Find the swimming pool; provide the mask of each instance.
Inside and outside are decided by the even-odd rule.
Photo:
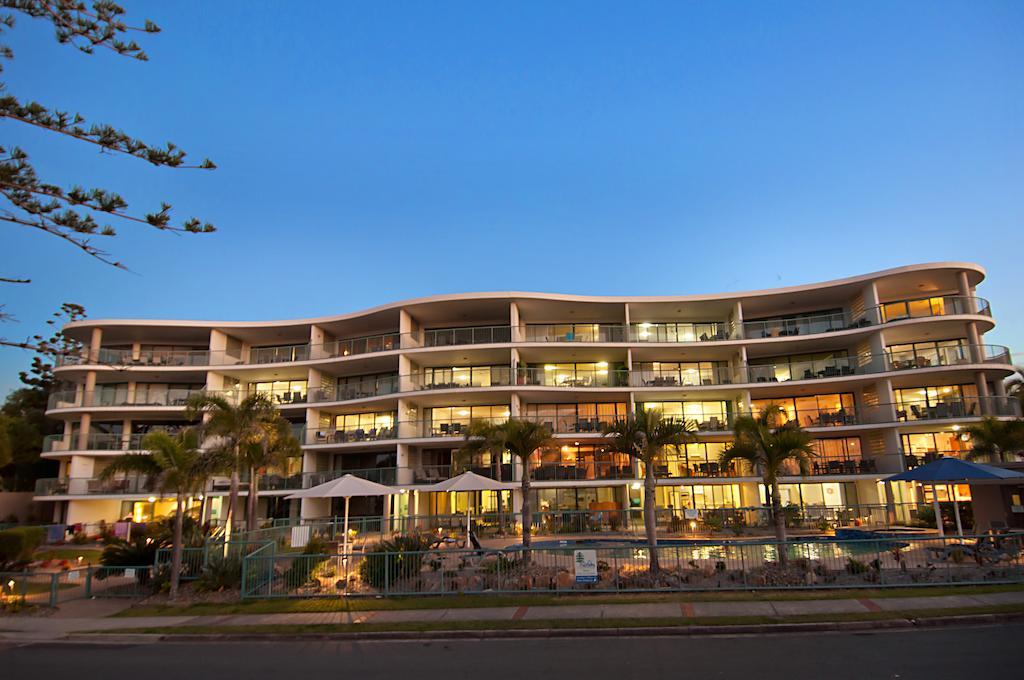
[[[673,547],[689,559],[775,559],[777,548],[772,538],[753,539],[658,539],[659,552],[671,551]],[[786,543],[787,553],[791,558],[806,557],[810,559],[856,555],[868,555],[890,550],[896,547],[905,548],[910,544],[891,535],[876,535],[855,540],[830,536],[803,536],[795,537]],[[606,553],[610,556],[627,557],[648,546],[644,538],[581,538],[538,541],[531,544],[531,550],[562,550],[595,549]],[[519,544],[504,548],[509,551],[522,550],[523,546]]]

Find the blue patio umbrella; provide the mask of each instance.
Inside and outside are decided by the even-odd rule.
[[[944,534],[939,505],[934,489],[938,484],[973,483],[1000,483],[1006,481],[1012,482],[1016,481],[1024,482],[1024,473],[988,465],[980,464],[949,457],[944,457],[937,460],[890,477],[887,481],[909,481],[933,485],[933,504],[935,510],[937,526],[940,536]],[[963,535],[958,503],[955,499],[955,495],[951,495],[953,502],[958,534]]]

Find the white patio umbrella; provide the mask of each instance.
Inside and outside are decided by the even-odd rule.
[[[422,491],[439,492],[466,492],[489,491],[500,491],[513,489],[519,486],[513,483],[501,482],[467,471],[457,476],[423,488]],[[469,502],[467,502],[466,525],[466,536],[465,547],[470,549],[471,543],[470,535],[471,515],[471,510]]]
[[[287,499],[306,498],[345,498],[343,548],[342,554],[347,563],[348,546],[349,510],[351,498],[394,495],[400,493],[399,490],[359,477],[349,474],[288,496]]]

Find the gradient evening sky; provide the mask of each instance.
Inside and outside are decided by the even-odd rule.
[[[828,2],[508,3],[160,2],[125,1],[131,19],[154,19],[165,32],[139,36],[152,60],[145,64],[102,52],[89,58],[55,42],[45,24],[22,17],[6,38],[16,54],[2,75],[12,93],[116,125],[151,143],[173,140],[198,160],[209,155],[220,167],[214,172],[154,168],[140,161],[98,154],[95,147],[5,121],[3,140],[26,148],[45,180],[67,185],[75,181],[120,191],[140,213],[167,199],[180,217],[195,215],[218,225],[214,235],[177,237],[126,223],[104,246],[135,271],[129,274],[101,265],[51,236],[4,226],[0,275],[33,277],[31,287],[5,286],[3,300],[20,321],[0,329],[6,337],[27,337],[63,300],[84,304],[90,316],[248,320],[327,315],[410,297],[459,291],[518,290],[591,294],[681,294],[745,290],[826,280],[916,262],[969,259],[989,268],[979,294],[990,298],[1001,325],[985,338],[1024,351],[1024,302],[1020,297],[1024,209],[1024,10],[1022,2]],[[16,349],[0,351],[0,388],[5,394],[30,356]]]

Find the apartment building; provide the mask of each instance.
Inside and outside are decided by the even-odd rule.
[[[660,507],[677,509],[758,508],[765,500],[755,471],[718,463],[736,417],[775,404],[814,435],[817,455],[809,477],[794,469],[782,484],[783,503],[803,508],[846,509],[869,520],[875,508],[899,520],[902,506],[932,500],[916,487],[885,482],[888,476],[937,456],[962,454],[970,446],[961,428],[986,416],[1020,417],[1018,403],[1006,397],[1003,380],[1013,372],[1009,349],[984,343],[995,323],[988,302],[975,293],[986,273],[975,263],[936,263],[909,266],[823,283],[732,294],[635,297],[600,297],[510,292],[445,295],[388,304],[360,312],[305,320],[254,322],[88,320],[69,324],[64,331],[85,346],[80,355],[62,357],[55,373],[65,386],[51,397],[48,416],[63,421],[64,433],[46,440],[44,456],[60,461],[60,477],[39,482],[36,500],[57,501],[55,521],[77,523],[133,517],[140,522],[168,513],[172,505],[137,478],[98,479],[100,471],[115,457],[137,451],[147,431],[185,427],[184,405],[190,394],[204,390],[235,399],[257,391],[270,396],[301,439],[304,454],[278,469],[261,472],[259,505],[261,517],[315,519],[338,514],[326,499],[285,500],[287,495],[349,472],[403,489],[392,498],[353,501],[353,514],[380,515],[385,502],[392,517],[437,517],[462,512],[468,502],[477,513],[495,509],[495,493],[453,496],[417,490],[466,468],[505,480],[519,480],[520,470],[508,459],[454,457],[472,419],[531,418],[550,425],[559,444],[538,452],[532,465],[536,510],[555,512],[640,507],[642,472],[635,462],[606,448],[600,427],[642,405],[697,423],[696,440],[665,457],[658,467]],[[216,519],[226,508],[227,479],[214,479],[205,493],[193,499],[197,511]],[[519,507],[518,491],[506,493],[505,507]],[[953,492],[966,500],[970,492],[965,486]]]

